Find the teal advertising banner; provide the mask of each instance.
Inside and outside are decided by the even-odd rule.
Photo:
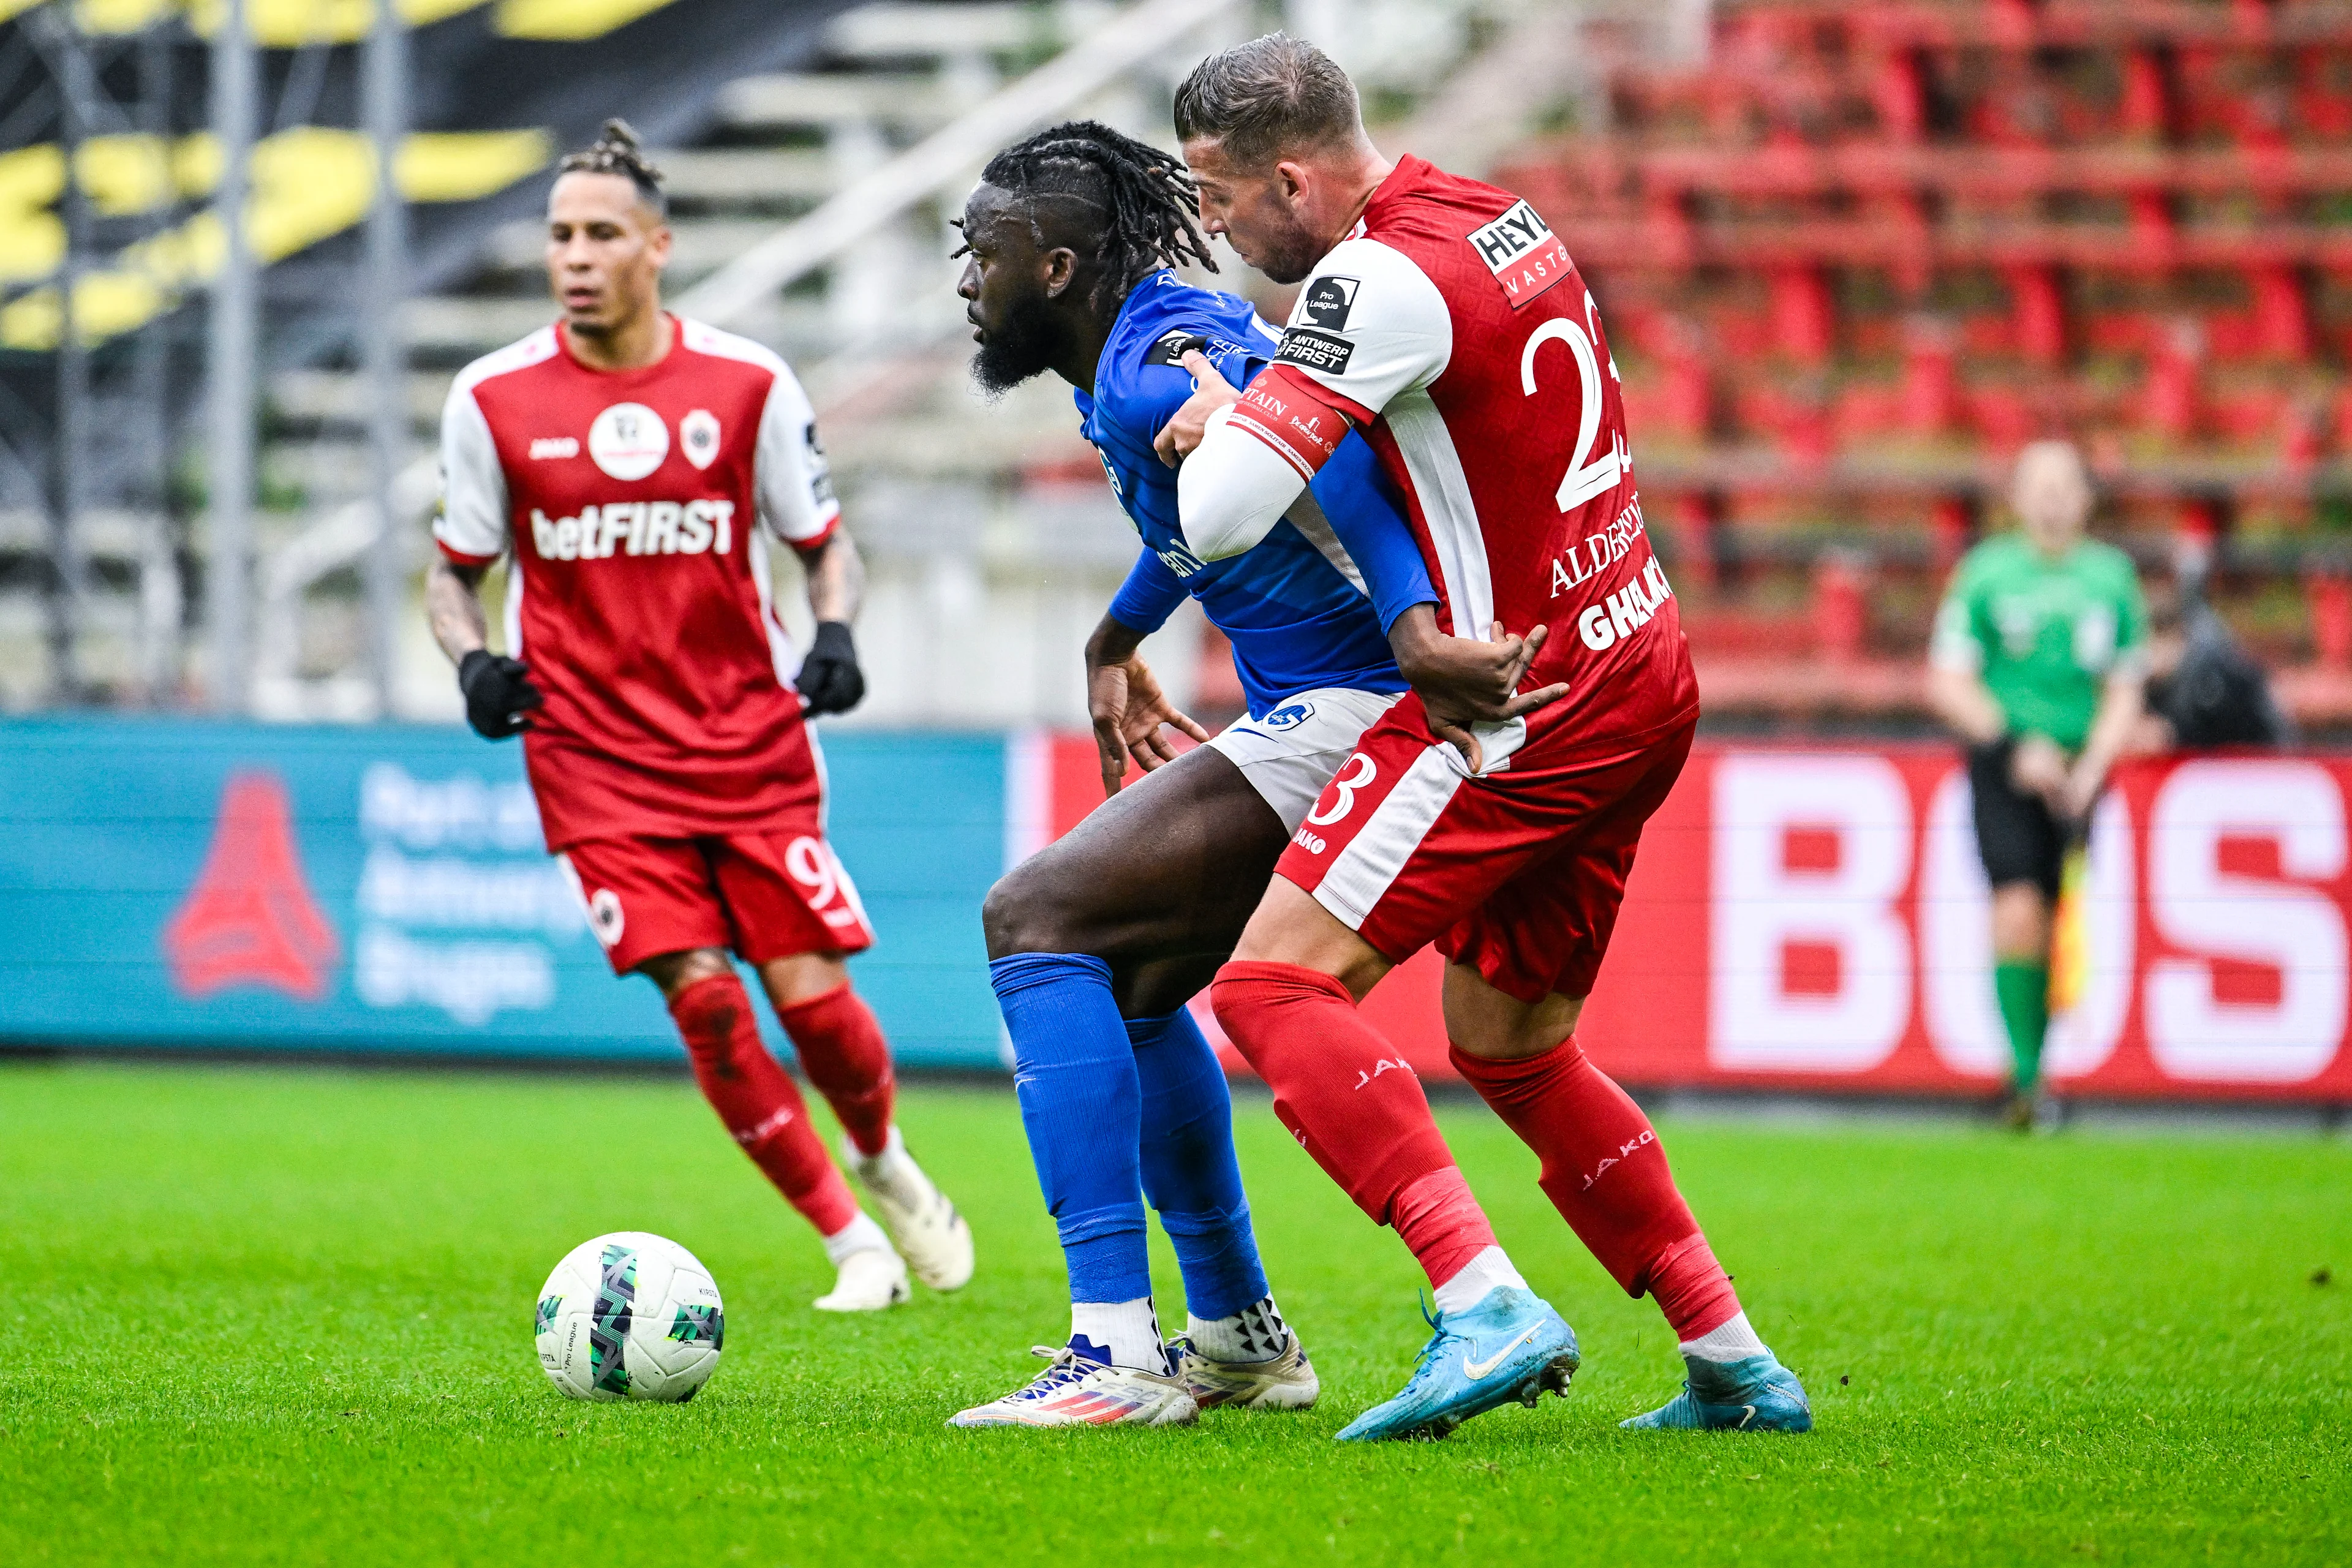
[[[544,848],[518,747],[435,726],[287,727],[172,720],[56,718],[0,722],[0,1044],[325,1050],[682,1060],[673,1030],[650,982],[612,975],[571,883]],[[979,902],[1005,863],[1006,742],[997,736],[856,732],[826,736],[831,835],[879,937],[852,968],[907,1067],[998,1068],[1000,1034],[979,928]]]

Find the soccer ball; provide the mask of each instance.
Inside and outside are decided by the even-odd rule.
[[[540,1293],[536,1314],[536,1344],[541,1366],[553,1384],[568,1397],[604,1401],[626,1399],[680,1402],[692,1398],[717,1368],[724,1340],[721,1298],[708,1270],[684,1247],[656,1235],[623,1231],[597,1237],[577,1247],[559,1263]]]

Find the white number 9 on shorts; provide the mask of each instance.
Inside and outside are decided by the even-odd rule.
[[[786,869],[794,880],[811,890],[808,903],[812,909],[822,910],[832,900],[837,889],[838,882],[831,855],[820,840],[811,837],[799,837],[791,841],[785,855]]]

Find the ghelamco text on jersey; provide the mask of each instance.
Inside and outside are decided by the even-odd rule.
[[[1659,606],[1674,595],[1654,552],[1638,576],[1600,603],[1587,605],[1577,620],[1580,637],[1589,648],[1601,652],[1648,623]],[[1637,496],[1622,510],[1608,528],[1570,543],[1553,565],[1551,597],[1585,584],[1627,555],[1634,541],[1645,535],[1646,530]]]

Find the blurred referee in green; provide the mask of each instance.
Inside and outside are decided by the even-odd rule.
[[[2069,844],[2084,829],[2093,803],[2143,713],[2147,615],[2135,568],[2122,551],[2084,536],[2095,498],[2082,458],[2070,443],[2046,439],[2028,445],[2017,460],[2010,500],[2020,527],[1983,539],[1961,559],[1937,617],[1930,652],[1929,700],[1937,716],[1966,743],[1979,849],[1991,887],[1995,992],[2016,1065],[2006,1118],[2021,1129],[2050,1121],[2053,1109],[2041,1094],[2041,1059],[2048,1021],[2053,918]]]

